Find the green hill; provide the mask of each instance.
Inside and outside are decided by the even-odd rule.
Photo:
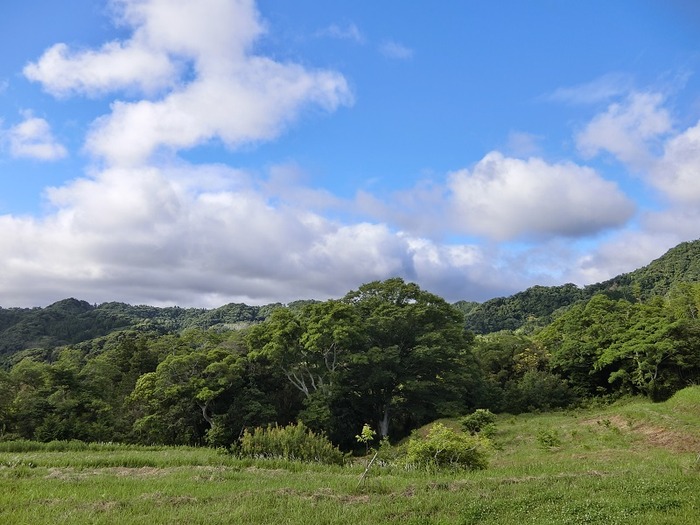
[[[94,305],[72,298],[60,301],[44,308],[0,308],[0,359],[19,351],[36,348],[47,349],[69,344],[74,344],[107,335],[113,331],[125,329],[155,330],[163,333],[180,331],[187,328],[223,330],[261,321],[279,304],[256,306],[232,303],[215,309],[139,306],[116,302]],[[454,304],[465,314],[466,327],[475,333],[482,334],[506,330],[523,330],[527,332],[550,323],[559,312],[580,301],[588,299],[596,293],[603,293],[613,298],[646,299],[655,295],[666,295],[675,282],[700,282],[700,241],[681,243],[647,266],[600,283],[581,288],[573,284],[557,286],[535,286],[508,297],[495,298],[482,303],[462,301]],[[302,305],[307,301],[298,301],[288,306]]]
[[[12,354],[29,349],[48,349],[70,344],[75,344],[107,335],[112,332],[129,328],[133,329],[154,331],[163,333],[180,331],[189,328],[214,329],[226,329],[264,320],[277,305],[251,306],[243,304],[229,304],[212,310],[192,308],[136,306],[115,302],[105,303],[98,306],[72,298],[60,301],[43,308],[0,308],[0,361]]]
[[[644,300],[654,296],[665,296],[676,282],[700,282],[700,240],[680,244],[646,266],[629,273],[622,274],[606,281],[580,288],[572,284],[551,287],[535,286],[511,296],[492,299],[480,304],[466,303],[462,309],[465,314],[467,328],[478,334],[483,334],[503,330],[530,329],[543,326],[550,323],[559,310],[564,309],[579,301],[588,299],[597,293],[602,293],[614,299],[623,298],[630,300]]]

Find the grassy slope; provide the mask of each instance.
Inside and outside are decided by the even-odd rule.
[[[344,468],[269,462],[241,461],[212,450],[94,446],[78,451],[49,451],[39,446],[14,447],[0,443],[0,523],[24,524],[61,523],[94,523],[147,524],[286,523],[343,524],[347,523],[544,524],[621,523],[700,524],[700,386],[681,391],[666,403],[654,405],[636,400],[606,408],[564,413],[499,417],[491,468],[481,472],[447,473],[408,472],[394,466],[373,470],[365,485],[358,487],[362,464]]]

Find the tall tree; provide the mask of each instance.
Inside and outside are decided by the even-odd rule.
[[[343,300],[355,308],[362,328],[364,351],[353,356],[351,390],[357,394],[359,403],[366,407],[368,419],[372,418],[377,424],[380,436],[385,437],[389,435],[392,418],[411,420],[437,417],[449,402],[458,401],[465,394],[458,386],[464,379],[465,368],[473,365],[470,348],[470,337],[465,333],[462,314],[443,299],[399,278],[369,283],[347,294]]]
[[[204,440],[211,443],[221,430],[217,428],[218,419],[225,410],[214,411],[215,404],[222,395],[235,389],[242,381],[244,357],[229,349],[218,346],[210,346],[205,337],[197,337],[191,333],[185,336],[190,347],[185,351],[168,355],[158,366],[155,371],[142,375],[129,399],[130,405],[139,413],[133,427],[142,438],[151,441],[167,443],[192,444]]]

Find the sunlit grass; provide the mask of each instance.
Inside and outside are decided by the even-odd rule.
[[[443,524],[700,524],[700,402],[700,388],[688,389],[662,405],[635,400],[605,408],[532,415],[498,416],[489,469],[473,472],[434,472],[407,470],[399,465],[374,466],[364,483],[358,483],[365,466],[363,460],[343,467],[280,461],[242,460],[220,451],[203,448],[134,447],[110,444],[0,444],[0,523],[17,524],[207,524],[230,523],[263,524],[355,524],[360,523]]]

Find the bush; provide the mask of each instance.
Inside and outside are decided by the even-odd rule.
[[[555,448],[560,447],[562,443],[558,431],[555,429],[548,430],[544,429],[539,429],[537,436],[537,440],[540,448],[547,449]]]
[[[487,409],[477,409],[471,414],[462,418],[461,422],[463,429],[473,435],[478,433],[494,424],[496,416]]]
[[[335,464],[343,464],[345,458],[342,452],[336,447],[322,434],[316,434],[301,423],[280,427],[276,425],[265,428],[257,427],[251,431],[246,430],[240,439],[237,451],[242,457],[259,458],[269,458]]]
[[[487,454],[490,447],[490,442],[484,438],[456,432],[437,422],[430,430],[427,436],[423,439],[415,437],[410,440],[407,447],[407,461],[409,465],[426,468],[447,468],[476,470],[487,468]]]

